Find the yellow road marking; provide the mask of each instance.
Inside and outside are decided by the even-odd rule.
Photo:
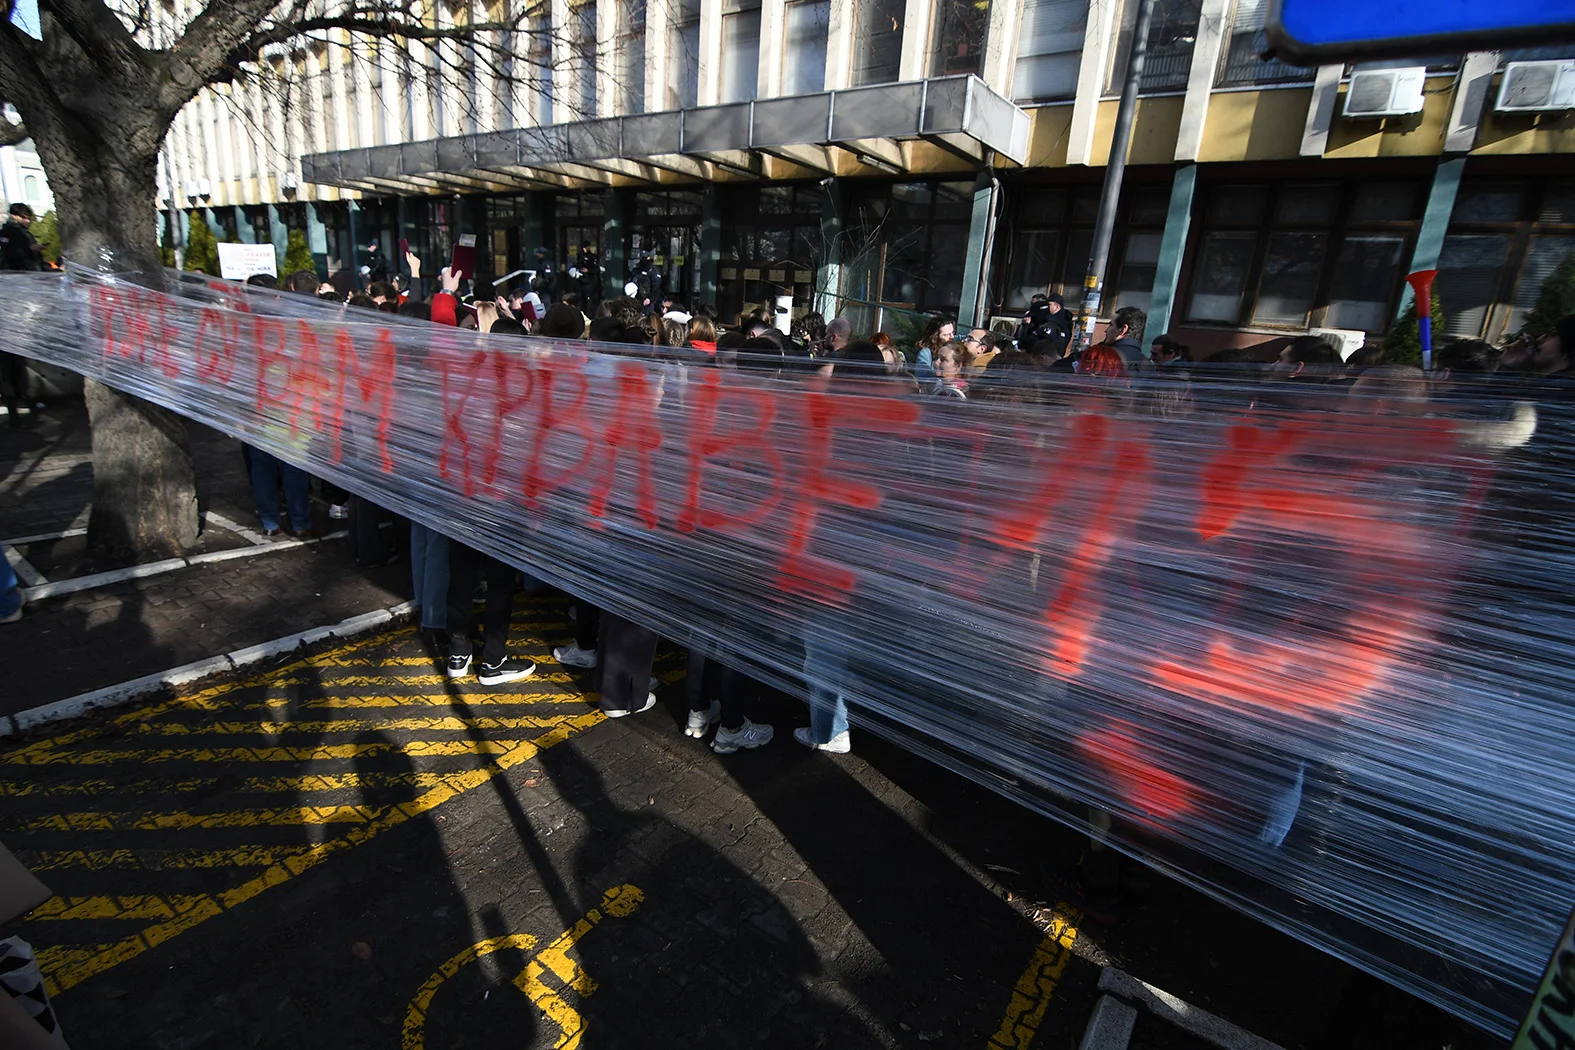
[[[82,869],[90,870],[135,869],[152,870],[271,866],[309,851],[312,847],[296,845],[279,847],[248,846],[209,850],[149,850],[140,852],[127,849],[91,850],[38,851],[36,862],[28,865],[31,871]]]
[[[20,831],[182,830],[260,826],[298,826],[343,823],[367,823],[380,817],[389,807],[360,805],[294,806],[201,813],[174,812],[160,813],[77,812],[44,815],[17,825]],[[444,775],[450,781],[463,774],[453,773]]]
[[[346,686],[433,685],[449,685],[455,688],[457,697],[464,699],[468,691],[466,679],[449,679],[445,674],[435,673],[408,674],[403,673],[386,673],[382,674],[362,674],[338,676],[325,676],[318,680],[318,688],[329,689]],[[575,676],[565,673],[540,670],[528,679],[530,683],[570,684],[575,680]],[[270,703],[278,703],[283,701],[270,697]],[[431,661],[421,660],[426,666],[431,667]],[[480,696],[493,695],[489,692],[475,694]]]
[[[199,777],[177,780],[159,780],[124,782],[96,779],[73,781],[60,784],[43,785],[29,781],[0,782],[0,797],[17,797],[80,794],[134,797],[149,794],[171,795],[201,793],[206,794],[217,788],[240,793],[289,793],[297,795],[308,792],[400,786],[429,787],[445,781],[452,773],[430,772],[377,773],[345,772],[279,777],[252,777],[233,784],[223,777]]]
[[[1025,1050],[1030,1046],[1069,961],[1077,938],[1080,913],[1064,903],[1056,904],[1047,933],[1017,983],[1000,1027],[987,1044],[987,1050]]]
[[[599,698],[595,692],[575,693],[558,691],[546,693],[488,693],[453,696],[447,693],[402,695],[351,695],[315,698],[298,704],[300,709],[342,709],[434,706],[447,707],[459,702],[468,705],[583,704],[595,704]],[[270,701],[270,706],[283,706],[280,702]]]
[[[626,917],[639,908],[645,898],[642,890],[626,883],[608,890],[599,904],[535,955],[513,982],[560,1030],[554,1050],[578,1050],[586,1026],[580,1014],[543,979],[549,973],[582,998],[592,995],[599,985],[567,953],[606,916]],[[446,961],[420,988],[408,1006],[403,1028],[402,1050],[424,1050],[425,1025],[431,1002],[440,986],[477,958],[510,946],[528,950],[536,939],[525,933],[483,940]]]
[[[532,934],[510,934],[484,940],[465,949],[443,963],[435,973],[425,981],[408,1006],[403,1028],[403,1047],[407,1050],[423,1048],[424,1044],[422,1035],[426,1013],[440,986],[472,962],[501,950],[529,951],[538,941]]]
[[[4,761],[11,764],[44,765],[52,764],[103,765],[121,762],[152,763],[174,761],[241,763],[282,762],[305,762],[348,759],[381,754],[401,753],[409,757],[440,757],[470,755],[504,755],[531,744],[529,740],[471,740],[427,741],[415,740],[403,742],[386,741],[370,743],[324,744],[299,747],[245,747],[156,750],[106,750],[65,753],[52,752],[39,755],[14,754],[5,756]]]
[[[479,716],[472,718],[453,716],[434,716],[376,719],[347,718],[321,721],[272,721],[222,722],[191,724],[166,722],[142,727],[142,734],[153,736],[234,735],[262,735],[275,736],[286,733],[313,733],[317,734],[373,730],[412,731],[512,730],[549,728],[565,716],[516,715],[512,716]]]
[[[58,747],[116,731],[140,721],[146,721],[172,710],[187,709],[215,709],[234,706],[232,695],[265,685],[273,678],[312,666],[320,666],[323,661],[384,644],[400,634],[408,634],[411,628],[400,628],[262,672],[240,682],[223,682],[181,697],[137,708],[104,722],[96,721],[79,729],[62,733],[21,747],[6,755],[6,762],[19,762],[18,756],[49,752]]]
[[[247,901],[266,890],[308,870],[336,854],[360,844],[490,780],[495,773],[521,764],[545,749],[605,720],[600,711],[565,719],[533,741],[519,741],[508,746],[485,768],[457,774],[412,801],[388,808],[377,820],[353,827],[344,835],[312,846],[297,855],[288,857],[247,881],[215,895],[202,895],[189,899],[190,909],[111,944],[95,946],[90,953],[76,947],[51,946],[36,953],[50,995],[58,994],[97,974],[135,957],[169,939]]]
[[[202,906],[209,900],[208,895],[175,895],[167,898],[152,895],[52,898],[28,913],[28,920],[116,919],[121,920],[173,919]]]

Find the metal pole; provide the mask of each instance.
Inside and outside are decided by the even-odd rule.
[[[1000,208],[1000,183],[992,167],[989,171],[991,182],[991,190],[988,219],[981,260],[980,272],[976,295],[973,323],[974,327],[983,327],[988,318],[990,273],[997,228],[997,219]]]
[[[1101,307],[1103,285],[1111,244],[1140,82],[1145,64],[1147,44],[1155,0],[1136,0],[1137,6],[1124,83],[1116,118],[1085,282],[1085,291],[1074,339],[1074,351],[1086,348],[1092,340],[1093,327]]]

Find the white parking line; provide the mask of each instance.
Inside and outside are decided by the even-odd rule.
[[[1255,1035],[1209,1012],[1113,967],[1106,966],[1102,971],[1098,984],[1099,991],[1109,993],[1100,1003],[1112,996],[1143,1008],[1157,1017],[1223,1050],[1284,1050],[1279,1045]],[[1126,1047],[1126,1042],[1111,1045],[1117,1050]]]
[[[1137,1018],[1137,1012],[1135,1008],[1110,995],[1103,995],[1097,1002],[1079,1046],[1079,1050],[1126,1050],[1130,1042]]]
[[[0,545],[7,546],[19,546],[39,542],[46,542],[85,535],[88,530],[84,527],[73,527],[62,530],[35,534],[0,540]]]
[[[168,559],[74,578],[42,583],[25,589],[28,600],[32,601],[69,594],[162,574],[184,568],[310,546],[329,540],[343,538],[347,533],[342,530],[323,537],[304,540],[294,539],[275,541],[265,541],[264,545],[223,551],[208,552],[187,557]]]
[[[347,639],[392,624],[415,611],[415,603],[407,602],[347,618],[337,624],[296,633],[259,645],[247,647],[37,707],[8,716],[0,716],[0,737],[82,715],[94,710],[125,704],[167,687],[184,686],[212,675],[229,672],[259,661],[291,652],[297,648],[329,638]]]
[[[5,555],[19,579],[27,586],[35,586],[49,582],[13,545],[4,545]]]
[[[261,546],[267,545],[277,542],[264,536],[252,529],[241,525],[211,510],[204,513],[205,520],[219,527],[236,534],[254,545]]]

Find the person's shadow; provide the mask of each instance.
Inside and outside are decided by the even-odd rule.
[[[835,1000],[840,992],[822,977],[819,957],[808,936],[773,893],[712,846],[676,826],[652,808],[626,809],[610,798],[601,773],[580,752],[581,741],[571,741],[540,753],[539,763],[558,791],[579,813],[585,825],[572,859],[573,884],[583,910],[596,906],[607,889],[633,885],[644,896],[628,917],[605,917],[576,945],[580,965],[596,986],[593,995],[567,998],[584,1022],[581,1046],[589,1050],[667,1046],[872,1047],[884,1044],[861,1018],[859,1005]],[[636,760],[644,739],[635,732],[597,740],[597,762],[609,771]],[[748,829],[739,826],[732,833],[746,838]]]

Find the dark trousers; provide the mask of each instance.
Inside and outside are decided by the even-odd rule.
[[[603,612],[600,616],[601,629],[598,644],[598,687],[601,709],[605,712],[638,710],[643,707],[649,694],[649,685],[658,638],[656,633],[614,614]]]
[[[448,545],[450,570],[447,620],[451,655],[467,656],[472,654],[471,630],[474,620],[473,597],[478,577],[486,580],[487,590],[483,619],[482,664],[495,665],[505,657],[513,600],[515,570],[507,564],[451,539]]]
[[[601,611],[584,600],[578,600],[576,612],[576,633],[575,644],[584,651],[595,651],[599,643],[601,620]]]
[[[752,687],[753,683],[735,670],[707,657],[698,647],[691,647],[686,682],[686,693],[691,711],[707,711],[713,701],[721,704],[721,726],[730,730],[738,729],[746,719],[743,691]]]
[[[28,395],[27,359],[10,353],[0,352],[0,393],[3,393],[4,402],[13,423],[17,421],[19,406],[30,406]]]

